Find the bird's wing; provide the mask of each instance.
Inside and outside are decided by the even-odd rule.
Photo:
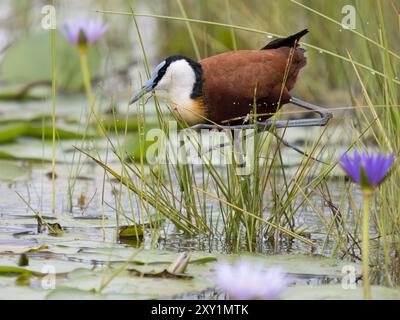
[[[262,104],[271,106],[281,100],[282,104],[287,103],[291,96],[287,96],[288,92],[293,86],[299,70],[305,65],[305,60],[304,55],[300,52],[295,51],[293,57],[291,66],[287,75],[286,86],[282,85],[290,54],[290,48],[280,48],[280,49],[261,51],[243,51],[231,52],[211,57],[200,61],[203,69],[203,97],[209,111],[209,115],[212,119],[219,120],[231,115],[237,116],[247,113],[251,110],[254,100],[258,101]]]

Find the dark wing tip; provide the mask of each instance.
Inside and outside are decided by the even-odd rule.
[[[298,40],[297,41],[304,36],[309,33],[309,31],[307,28],[294,35],[292,36],[294,37]]]
[[[260,50],[276,49],[282,47],[295,47],[300,38],[309,33],[309,29],[305,29],[297,33],[286,38],[279,38],[274,40],[269,43],[264,47]]]

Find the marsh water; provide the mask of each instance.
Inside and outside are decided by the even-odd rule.
[[[104,171],[92,163],[87,163],[82,166],[78,176],[74,177],[75,183],[72,198],[68,191],[72,179],[70,175],[71,168],[65,164],[57,164],[56,194],[57,204],[56,215],[51,212],[52,194],[51,166],[47,164],[34,164],[24,161],[14,161],[13,165],[18,166],[23,174],[14,180],[20,181],[2,181],[0,187],[1,200],[0,205],[0,245],[5,246],[23,246],[35,248],[59,240],[63,245],[81,243],[80,252],[71,257],[67,254],[58,254],[56,258],[62,261],[78,262],[89,267],[96,265],[107,264],[108,260],[104,257],[98,259],[85,255],[85,247],[89,244],[102,244],[106,247],[125,248],[126,252],[142,246],[146,249],[157,249],[174,253],[186,251],[191,252],[201,251],[212,256],[218,253],[229,253],[230,249],[224,245],[224,239],[208,239],[204,237],[189,237],[172,226],[166,228],[167,232],[161,236],[156,243],[152,243],[150,231],[144,238],[144,242],[139,243],[118,241],[116,223],[116,208],[115,193],[107,182],[103,187]],[[264,254],[297,254],[311,253],[310,247],[295,241],[286,246],[283,242],[278,253],[266,240],[264,246],[258,249]],[[65,233],[60,237],[53,237],[45,234],[38,233],[38,222],[32,209],[38,210],[49,223],[60,222]],[[119,224],[124,225],[131,223],[131,209],[126,189],[122,188],[119,195],[122,206],[118,208],[120,216]],[[340,282],[339,276],[306,273],[298,276],[298,282],[311,283],[323,283]],[[305,211],[301,216],[304,222],[314,228],[322,227],[321,223],[313,216],[312,212]],[[55,258],[54,253],[43,251],[29,255],[45,262],[47,258]],[[322,244],[324,237],[320,235],[312,235],[313,240]],[[200,293],[192,293],[181,297],[202,297]],[[135,198],[135,212],[140,212],[138,202]],[[17,193],[29,202],[30,208],[20,198]],[[204,297],[209,297],[214,293],[211,289]],[[6,259],[3,252],[1,260]],[[0,163],[9,163],[9,159]],[[118,188],[118,181],[113,181]],[[18,257],[14,256],[11,262]]]
[[[213,270],[219,261],[233,262],[243,258],[268,268],[280,267],[294,280],[281,298],[286,299],[362,299],[360,255],[357,239],[361,200],[359,191],[346,182],[343,173],[337,168],[331,171],[326,182],[329,190],[318,190],[310,197],[304,195],[310,190],[303,189],[291,200],[294,204],[304,202],[294,213],[294,231],[314,243],[314,247],[292,238],[279,235],[260,235],[251,250],[243,241],[239,246],[229,245],[222,232],[211,236],[188,235],[163,216],[155,206],[146,205],[140,195],[131,191],[74,147],[78,147],[101,159],[116,172],[122,172],[121,164],[106,139],[99,139],[95,124],[87,130],[88,103],[83,91],[77,51],[57,33],[57,45],[60,50],[56,115],[57,132],[55,178],[52,182],[52,134],[50,89],[48,84],[33,86],[24,102],[14,101],[25,84],[50,78],[49,35],[39,27],[43,0],[28,5],[10,0],[3,0],[0,29],[1,95],[7,97],[0,104],[0,299],[118,299],[225,298],[214,286],[212,280]],[[116,141],[112,131],[115,126],[129,152],[138,154],[138,120],[156,124],[156,114],[152,98],[145,106],[146,116],[126,104],[132,88],[139,88],[146,76],[142,48],[130,16],[106,15],[110,30],[107,42],[101,42],[89,53],[90,69],[98,96],[98,108],[111,129],[111,140]],[[309,152],[320,136],[318,158],[329,163],[345,152],[359,137],[351,118],[351,106],[347,111],[334,112],[334,121],[326,128],[288,129],[283,137],[295,146]],[[183,36],[173,39],[160,31],[170,26],[153,19],[138,19],[149,65],[156,66],[165,55],[160,38],[172,43],[167,46],[173,52],[189,49],[181,46]],[[320,69],[306,75],[301,91],[305,97],[323,97],[322,105],[331,105],[343,110],[352,102],[347,91],[338,94],[324,82],[315,84],[315,75],[321,75]],[[68,17],[102,8],[106,10],[126,10],[125,2],[79,1],[60,2],[58,12],[59,26]],[[284,182],[297,175],[305,156],[281,145],[282,164],[285,168],[285,175],[276,175],[277,191],[285,191]],[[400,299],[400,293],[381,281],[384,270],[374,271],[373,298]],[[185,273],[168,278],[162,275],[183,251],[190,253],[190,261]],[[223,227],[220,201],[208,198],[206,202],[206,217]],[[171,13],[165,1],[139,2],[136,8],[139,12]],[[319,65],[333,68],[330,77],[335,78],[337,64],[325,60],[325,50],[313,55],[310,51],[310,68]],[[119,234],[121,228],[129,225],[144,226],[144,235],[137,239],[122,240]],[[227,51],[226,39],[220,42],[215,39],[205,41],[205,52]],[[171,193],[179,200],[185,197],[178,181],[173,180]],[[200,186],[205,174],[200,169],[193,174]],[[268,219],[274,205],[272,201],[261,217]],[[350,243],[351,253],[341,244],[352,236]],[[202,36],[208,33],[205,26],[194,30]],[[252,26],[255,22],[251,12],[249,21],[240,24]],[[167,32],[182,31],[179,24]],[[148,172],[152,167],[144,163],[142,169]],[[243,10],[237,7],[238,18],[242,18]],[[60,233],[48,232],[58,225]],[[150,217],[160,225],[151,227]],[[269,24],[259,30],[274,30]],[[331,78],[329,85],[340,83]],[[306,178],[311,181],[316,177],[311,174]],[[271,41],[258,37],[255,41]],[[142,182],[134,180],[139,189]],[[173,14],[178,16],[182,13],[176,10]],[[26,59],[26,52],[30,52],[30,59]],[[377,231],[370,229],[372,237]],[[345,229],[349,236],[340,233]],[[336,95],[331,103],[331,95]],[[125,122],[129,127],[125,132]]]
[[[104,183],[104,170],[89,162],[83,165],[78,176],[70,178],[70,166],[63,164],[57,164],[56,193],[57,206],[56,213],[52,215],[52,193],[51,166],[18,161],[13,163],[25,172],[23,177],[19,177],[20,181],[2,181],[0,188],[1,200],[0,205],[1,229],[1,243],[16,243],[29,241],[33,244],[40,244],[40,240],[34,239],[37,232],[37,221],[33,209],[39,212],[49,221],[59,221],[67,233],[79,239],[104,242],[117,243],[116,215],[118,210],[120,226],[132,223],[132,209],[125,186],[121,188],[117,180],[113,180],[114,188],[108,183]],[[224,247],[224,239],[208,239],[200,237],[189,237],[170,225],[166,234],[161,237],[156,244],[151,243],[151,235],[145,236],[142,244],[146,248],[156,248],[175,251],[186,251],[198,250],[212,252],[229,253],[229,248]],[[309,225],[310,230],[319,230],[323,225],[310,209],[301,213],[298,223]],[[291,253],[304,253],[311,252],[310,248],[295,240],[290,246],[283,243],[280,251]],[[140,219],[140,206],[137,198],[133,200],[134,212],[138,222]],[[266,240],[263,248],[258,249],[264,253],[273,253],[274,249]],[[322,243],[324,236],[313,233],[312,239]],[[75,180],[73,195],[69,194],[70,183]],[[31,208],[25,204],[18,195],[21,195],[29,204]],[[9,163],[9,160],[1,161],[1,164]],[[120,198],[117,204],[116,197]],[[210,203],[210,209],[214,203]],[[118,167],[117,162],[114,167]],[[247,249],[244,245],[243,250]]]
[[[0,293],[10,298],[43,299],[76,299],[224,298],[214,290],[210,279],[215,262],[223,260],[233,261],[244,257],[269,267],[274,266],[282,268],[296,280],[283,298],[289,299],[358,298],[362,296],[359,281],[354,291],[343,290],[343,284],[348,268],[354,271],[354,282],[360,271],[359,261],[348,256],[342,259],[335,246],[335,239],[327,234],[335,216],[330,206],[319,196],[310,199],[294,215],[296,230],[316,244],[314,248],[298,240],[284,237],[277,243],[266,237],[261,239],[251,253],[244,242],[240,247],[230,247],[222,236],[189,236],[167,219],[163,219],[160,228],[148,228],[149,217],[163,217],[153,206],[143,206],[140,196],[132,192],[90,159],[76,150],[74,146],[84,149],[106,162],[115,172],[121,172],[121,164],[104,139],[93,139],[90,135],[82,136],[85,128],[79,124],[83,117],[85,98],[78,96],[58,99],[57,113],[59,136],[56,145],[55,187],[56,213],[52,213],[52,152],[49,134],[49,104],[42,101],[33,101],[24,103],[10,102],[0,104],[4,131],[14,135],[0,145],[0,196],[0,274],[9,276],[0,276]],[[131,277],[129,269],[156,273],[167,268],[183,252],[189,252],[192,258],[187,271],[193,280]],[[300,148],[309,148],[323,129],[319,128],[288,129],[284,138]],[[332,126],[324,137],[325,155],[331,159],[343,152],[337,142],[353,138],[338,126]],[[282,146],[282,162],[287,176],[295,174],[304,156]],[[340,203],[343,198],[343,173],[339,170],[333,170],[329,182],[330,198],[333,203]],[[118,234],[121,226],[145,224],[142,241],[119,240]],[[63,235],[53,235],[38,229],[38,213],[49,224],[59,223]],[[221,214],[218,200],[207,199],[207,215],[217,221]],[[375,294],[380,297],[397,298],[398,291],[378,286]],[[57,281],[54,287],[43,289],[43,280],[50,269],[54,272]],[[352,230],[354,224],[351,211],[346,205],[341,208],[350,215],[346,217],[347,230]],[[22,270],[8,269],[18,267],[21,253],[28,255],[29,263]],[[149,102],[146,111],[148,122],[155,118],[154,106]],[[174,195],[181,199],[183,195],[178,182],[174,183]],[[126,110],[122,108],[116,111],[121,122],[126,118]],[[353,199],[358,204],[361,198],[357,190],[352,189]],[[199,185],[204,177],[200,169],[194,176]],[[138,139],[134,130],[126,136],[127,141]],[[28,125],[22,132],[10,129],[20,128],[21,124]],[[25,282],[26,272],[40,272],[32,275]],[[132,118],[136,122],[135,110],[131,110]],[[144,164],[143,171],[148,171],[151,166]],[[132,180],[139,187],[142,181]]]

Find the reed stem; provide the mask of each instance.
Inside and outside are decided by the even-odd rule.
[[[368,190],[363,190],[363,202],[362,225],[362,253],[363,275],[363,291],[365,300],[371,300],[370,276],[369,255],[369,222],[370,208],[372,195],[372,191]]]
[[[88,53],[87,48],[79,48],[80,58],[81,70],[85,89],[86,93],[89,103],[90,110],[93,114],[96,120],[97,114],[96,106],[95,104],[95,100],[91,84],[91,80],[88,62]]]
[[[52,163],[51,168],[52,176],[51,174],[52,186],[52,213],[55,214],[56,212],[56,178],[55,174],[56,160],[56,46],[55,29],[50,30],[51,52],[51,64],[52,86]],[[52,4],[55,5],[55,0],[53,0]]]

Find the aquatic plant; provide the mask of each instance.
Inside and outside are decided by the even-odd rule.
[[[385,156],[381,153],[368,155],[365,151],[361,155],[356,151],[354,151],[352,160],[348,154],[346,154],[342,157],[340,163],[343,169],[352,180],[356,184],[360,185],[362,189],[373,189],[380,185],[386,176],[394,162],[394,155]]]
[[[86,50],[104,34],[107,30],[107,26],[99,19],[92,19],[81,17],[79,17],[73,20],[67,20],[65,27],[62,31],[62,33],[67,40],[72,44],[76,45],[82,50]]]
[[[233,265],[231,265],[226,262],[222,262],[217,265],[213,279],[213,280],[217,287],[228,294],[230,298],[235,299],[243,300],[258,299],[269,300],[278,298],[288,284],[290,278],[278,268],[272,268],[268,270],[264,270],[260,264],[254,264],[243,260],[239,260]]]
[[[296,233],[309,232],[307,225],[301,226],[296,219],[304,210],[310,208],[316,213],[323,224],[325,239],[321,248],[321,253],[333,246],[332,254],[361,261],[358,253],[361,249],[357,237],[362,215],[353,215],[358,194],[341,192],[339,200],[332,191],[342,187],[342,181],[336,182],[329,177],[337,164],[332,162],[328,167],[317,166],[309,157],[304,158],[298,170],[293,172],[281,159],[286,153],[275,147],[269,134],[266,139],[260,138],[255,149],[260,158],[268,154],[269,162],[260,166],[254,162],[254,174],[248,177],[238,177],[233,173],[235,165],[221,167],[206,163],[200,167],[203,182],[194,178],[199,166],[156,167],[154,172],[164,172],[165,176],[151,173],[149,177],[142,174],[143,157],[134,157],[140,160],[140,166],[135,164],[123,165],[130,172],[129,166],[135,167],[135,178],[142,182],[144,188],[138,189],[143,215],[153,208],[145,200],[150,198],[155,205],[161,199],[162,214],[190,234],[202,233],[211,238],[223,239],[232,251],[238,252],[244,242],[249,251],[263,250],[264,239],[273,242],[275,252],[279,251],[283,227]],[[312,86],[304,86],[306,93],[319,100],[322,90],[327,97],[335,91],[335,101],[339,104],[345,96],[336,90],[350,90],[352,106],[340,109],[355,110],[351,117],[341,117],[340,112],[334,115],[337,121],[351,122],[352,130],[348,132],[339,127],[341,137],[350,139],[346,146],[372,141],[384,149],[398,153],[400,120],[398,93],[398,42],[390,41],[398,30],[384,25],[394,25],[397,17],[391,6],[378,2],[372,6],[360,1],[354,1],[354,5],[360,17],[370,17],[370,8],[377,8],[375,20],[357,19],[357,29],[342,30],[341,21],[335,19],[338,6],[334,3],[322,6],[317,0],[309,1],[307,5],[294,0],[284,3],[269,3],[271,11],[295,12],[300,9],[307,18],[307,25],[313,30],[320,30],[322,20],[324,32],[315,32],[303,44],[312,56],[307,69]],[[169,7],[165,15],[132,11],[123,12],[104,11],[103,13],[130,17],[135,24],[143,52],[144,68],[148,70],[146,49],[142,42],[143,37],[136,22],[137,17],[158,19],[165,35],[177,33],[181,35],[173,41],[167,36],[161,38],[161,47],[193,57],[197,56],[195,47],[200,48],[200,56],[204,57],[230,49],[253,48],[261,42],[260,35],[270,38],[287,35],[298,22],[297,14],[288,15],[288,29],[273,23],[266,24],[262,16],[255,14],[261,4],[265,10],[266,2],[253,1],[246,5],[238,3],[234,5],[222,1],[207,5],[191,3],[191,12],[196,5],[200,12],[208,13],[195,18],[186,15],[179,5]],[[398,170],[393,170],[393,177],[374,192],[376,203],[380,210],[371,210],[377,233],[376,242],[378,252],[369,258],[385,273],[378,280],[394,287],[400,278],[398,265],[393,257],[398,257],[400,250],[400,225],[398,221]],[[318,133],[311,149],[314,156],[323,155],[324,161],[330,163],[334,156],[322,133]],[[326,42],[326,33],[337,36],[343,45],[338,47]],[[316,86],[312,79],[321,73],[321,66],[330,70],[327,77],[322,77]],[[145,125],[144,104],[138,103],[140,128]],[[376,24],[382,25],[382,33],[379,38],[373,32]],[[161,125],[165,123],[164,117],[160,116],[158,101],[154,101]],[[187,24],[187,40],[182,42],[182,27]],[[348,65],[354,67],[354,72],[346,72],[342,65]],[[140,138],[140,150],[145,150],[145,138]],[[274,226],[266,225],[264,220],[273,222]],[[211,11],[216,19],[207,18]],[[328,207],[319,205],[321,198]],[[263,154],[257,145],[264,145]],[[202,26],[207,26],[207,38]],[[332,215],[326,215],[327,209],[332,211]],[[126,156],[122,149],[119,154]],[[175,188],[178,180],[180,188]],[[363,93],[360,97],[360,85]]]
[[[343,169],[352,180],[361,187],[363,198],[362,237],[362,251],[364,299],[371,299],[371,295],[369,269],[369,220],[371,200],[372,194],[375,188],[381,184],[392,166],[394,161],[394,154],[386,156],[381,153],[375,155],[364,152],[361,154],[354,150],[353,158],[346,154],[340,159],[340,164]]]
[[[63,36],[73,45],[77,46],[80,55],[81,69],[85,88],[91,109],[95,117],[97,116],[95,104],[95,100],[92,89],[90,78],[91,80],[88,64],[88,48],[92,45],[106,32],[107,26],[99,19],[94,19],[79,17],[75,19],[67,20],[65,27],[62,31]]]

